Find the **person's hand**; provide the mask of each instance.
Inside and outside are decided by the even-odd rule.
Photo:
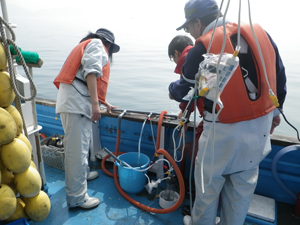
[[[107,102],[106,103],[107,112],[111,113],[111,110],[116,109],[119,107],[113,106]]]
[[[270,134],[272,134],[273,133],[275,128],[278,126],[279,126],[281,119],[280,120],[280,115],[276,115],[278,116],[273,117],[272,126],[271,127]]]
[[[183,110],[182,112],[181,110],[177,117],[179,119],[181,119],[183,114]]]
[[[98,102],[97,104],[93,104],[92,107],[92,115],[91,120],[94,121],[98,121],[101,117],[101,111],[99,107],[99,106]]]

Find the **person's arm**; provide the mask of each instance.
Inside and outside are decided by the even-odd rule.
[[[99,120],[101,116],[101,112],[99,107],[99,103],[97,93],[97,87],[96,74],[92,73],[89,73],[86,77],[86,78],[88,89],[89,90],[92,101],[92,115],[91,120],[93,121],[97,121]]]
[[[278,99],[279,105],[280,108],[283,109],[283,105],[286,97],[287,92],[286,83],[287,79],[286,78],[285,68],[283,63],[277,46],[268,33],[267,34],[274,49],[276,56],[276,94]]]
[[[277,46],[268,33],[267,34],[268,36],[274,49],[276,56],[276,88],[277,96],[279,104],[279,108],[283,109],[283,105],[286,97],[287,92],[286,85],[286,80],[285,68],[284,66],[280,55]],[[281,121],[280,115],[278,109],[275,109],[275,115],[273,118],[270,134],[272,134],[277,126],[279,126]]]

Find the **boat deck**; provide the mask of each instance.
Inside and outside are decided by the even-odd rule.
[[[104,225],[108,225],[112,224],[117,225],[129,224],[136,225],[149,225],[154,224],[158,225],[175,224],[182,224],[183,218],[180,207],[175,211],[168,214],[158,214],[150,213],[136,207],[123,198],[116,188],[113,178],[106,175],[102,170],[100,165],[101,161],[99,160],[90,164],[91,170],[97,170],[100,176],[96,179],[88,182],[88,194],[93,197],[96,197],[100,199],[100,205],[94,209],[86,210],[79,208],[75,208],[69,209],[66,205],[64,183],[64,171],[57,169],[46,164],[45,165],[48,192],[51,202],[51,211],[47,218],[41,222],[28,221],[30,225],[71,225],[75,224],[86,225],[84,224],[93,225],[99,224]],[[300,220],[294,217],[293,215],[294,206],[287,204],[277,202],[277,225],[300,225]],[[131,197],[144,204],[156,208],[160,208],[158,199],[153,200],[155,195],[150,195],[146,191],[136,194],[132,194]],[[108,169],[112,167],[112,162],[106,162],[107,166],[105,167]],[[183,204],[189,204],[189,200],[185,199]],[[246,221],[244,225],[252,225],[254,224]]]

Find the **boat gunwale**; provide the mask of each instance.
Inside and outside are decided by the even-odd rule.
[[[285,146],[296,145],[300,144],[300,141],[295,137],[279,134],[272,134],[271,137],[271,144],[274,145]],[[139,113],[135,111],[131,112],[130,111],[122,117],[125,119],[135,121],[144,121],[145,119],[145,115],[149,115],[149,112],[143,112]],[[163,125],[169,127],[173,128],[179,125],[180,119],[178,119],[176,115],[168,115],[164,121],[163,120]],[[36,104],[53,107],[56,107],[56,101],[54,100],[36,97],[36,99],[35,97]],[[112,113],[107,113],[106,109],[102,109],[102,116],[112,117],[117,119],[122,112],[122,110],[113,111]],[[155,124],[159,123],[158,122],[159,115],[157,112],[156,115],[151,118],[151,121]],[[188,131],[193,131],[193,124],[195,124],[191,121],[188,125]],[[197,126],[199,122],[196,122]]]

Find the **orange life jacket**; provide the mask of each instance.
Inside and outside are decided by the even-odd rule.
[[[64,64],[60,72],[53,82],[54,84],[57,88],[58,90],[60,83],[72,84],[70,83],[72,83],[81,64],[81,60],[83,56],[84,52],[84,50],[87,45],[93,39],[89,39],[78,44],[71,52]],[[103,65],[102,71],[103,75],[101,77],[97,78],[97,88],[98,100],[103,103],[106,103],[105,98],[106,100],[107,87],[109,82],[110,66],[109,61],[104,67]],[[106,51],[107,53],[107,50],[104,45],[103,45]]]
[[[179,58],[178,62],[174,71],[174,73],[176,73],[182,75],[182,67],[185,62],[185,59],[189,51],[193,46],[190,45],[186,47],[181,54]]]
[[[249,97],[241,71],[241,67],[238,67],[224,89],[220,97],[224,107],[219,116],[219,121],[223,123],[231,123],[254,119],[265,115],[275,109],[275,107],[272,103],[269,97],[269,91],[258,49],[253,35],[249,25],[241,25],[240,30],[241,34],[251,49],[253,54],[254,63],[255,61],[258,84],[258,91],[256,100],[251,100]],[[253,27],[259,43],[262,53],[267,73],[269,83],[272,90],[276,95],[276,65],[275,67],[276,57],[273,47],[265,31],[256,23]],[[210,53],[220,54],[223,41],[223,27],[221,26],[216,28],[211,47]],[[236,23],[226,24],[226,43],[224,52],[233,54],[234,49],[230,40],[231,35],[236,34],[238,27]],[[197,39],[195,44],[202,42],[207,49],[211,38],[212,30]],[[218,106],[216,110],[220,110]]]

